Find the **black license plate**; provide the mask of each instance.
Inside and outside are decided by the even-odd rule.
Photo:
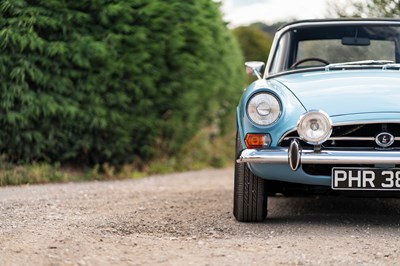
[[[400,168],[387,169],[373,168],[332,168],[332,189],[339,190],[400,190]]]

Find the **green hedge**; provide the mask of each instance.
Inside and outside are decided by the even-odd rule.
[[[189,141],[200,128],[212,124],[224,130],[227,114],[233,110],[243,82],[242,69],[242,58],[237,45],[222,19],[217,4],[211,0],[118,0],[2,0],[0,4],[0,153],[15,162],[47,161],[91,164],[107,162],[117,164],[132,162],[136,157],[145,161],[159,154],[174,155]]]
[[[254,25],[249,26],[241,26],[234,29],[233,32],[239,43],[239,45],[244,55],[245,61],[262,61],[267,62],[268,58],[273,39],[269,34],[263,31],[260,26]]]

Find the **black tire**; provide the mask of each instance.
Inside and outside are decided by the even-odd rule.
[[[252,173],[246,163],[237,163],[235,159],[234,186],[234,202],[233,213],[236,219],[241,222],[260,222],[264,221],[267,215],[267,208],[266,181]],[[237,133],[236,150],[236,158],[239,152],[243,149]]]

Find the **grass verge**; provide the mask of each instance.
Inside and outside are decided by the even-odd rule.
[[[233,155],[235,142],[235,135],[231,133],[221,136],[214,136],[209,129],[204,129],[197,134],[182,150],[178,156],[159,156],[152,161],[146,163],[138,160],[134,163],[125,165],[118,168],[107,163],[84,169],[71,166],[63,166],[59,164],[36,163],[21,165],[16,165],[8,162],[0,157],[0,186],[35,184],[54,183],[87,181],[100,180],[135,179],[154,174],[165,174],[175,172],[179,172],[209,168],[221,168],[230,165],[233,159]]]

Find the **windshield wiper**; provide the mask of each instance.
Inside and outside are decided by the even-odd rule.
[[[385,64],[382,68],[382,70],[395,69],[399,69],[400,71],[400,64],[398,63],[388,63],[390,64]]]
[[[394,64],[394,62],[390,60],[364,60],[362,61],[357,61],[338,63],[330,64],[326,66],[325,67],[325,71],[329,71],[332,69],[346,67],[354,67],[370,65],[374,66],[375,65],[396,65],[398,64]]]

